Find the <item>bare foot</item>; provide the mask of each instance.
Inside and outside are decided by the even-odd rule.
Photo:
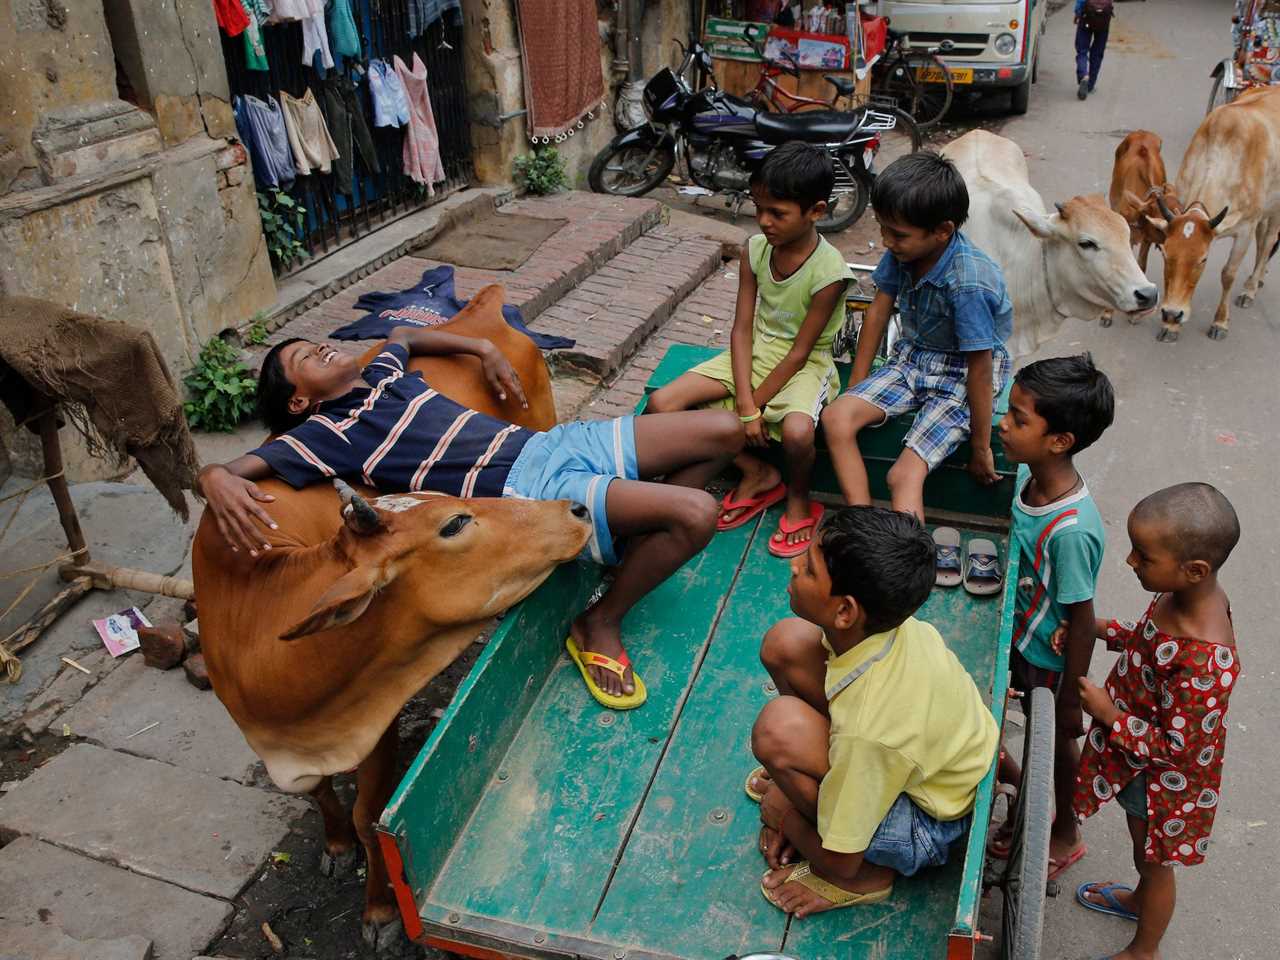
[[[785,882],[795,866],[789,864],[770,871],[763,880],[763,885],[771,902],[786,912],[793,914],[798,918],[832,909],[836,906],[824,897],[798,882]],[[836,884],[839,888],[852,893],[872,893],[882,890],[893,883],[893,871],[864,862],[864,866],[852,882]],[[820,878],[832,883],[828,878]]]
[[[580,651],[598,653],[616,660],[620,660],[625,652],[621,641],[620,625],[608,623],[594,613],[595,607],[586,611],[573,621],[570,628],[571,634]],[[628,695],[635,691],[633,671],[629,665],[621,678],[615,672],[599,666],[588,665],[588,671],[601,690],[613,696]]]
[[[781,475],[775,467],[754,457],[744,457],[739,464],[743,469],[743,475],[729,498],[733,501],[756,498],[777,486],[781,481]],[[719,518],[724,522],[732,522],[749,508],[744,508],[722,511]]]
[[[810,502],[807,496],[797,497],[789,492],[786,506],[785,515],[791,526],[811,518]],[[788,546],[811,541],[817,524],[808,526],[785,535],[785,539]]]
[[[1051,833],[1050,840],[1050,871],[1054,869],[1055,865],[1065,863],[1080,852],[1085,846],[1081,832],[1077,826],[1072,824],[1069,832],[1065,831],[1062,835],[1056,832]]]
[[[1081,894],[1082,898],[1093,904],[1110,909],[1113,905],[1098,892],[1105,887],[1114,887],[1114,882],[1110,881],[1090,883]],[[1137,902],[1135,892],[1131,889],[1111,889],[1110,894],[1122,909],[1132,912],[1137,914]]]

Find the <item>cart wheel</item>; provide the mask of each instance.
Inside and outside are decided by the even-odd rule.
[[[1007,868],[1001,884],[1003,897],[1001,960],[1039,960],[1047,886],[1053,786],[1055,706],[1051,692],[1045,688],[1034,688],[1023,702],[1028,704],[1022,766],[1022,783],[1014,816],[1014,826]]]
[[[1208,104],[1206,114],[1210,113],[1217,107],[1225,104],[1224,87],[1224,76],[1220,73],[1214,77]]]

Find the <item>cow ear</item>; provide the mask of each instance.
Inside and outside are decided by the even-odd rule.
[[[1028,229],[1037,238],[1046,239],[1054,235],[1055,231],[1054,224],[1047,216],[1028,207],[1023,206],[1012,209],[1014,214]]]
[[[304,619],[281,634],[280,639],[287,641],[352,623],[364,613],[380,586],[377,570],[362,564],[336,581],[319,599]]]
[[[1148,207],[1151,203],[1151,198],[1144,199],[1140,198],[1130,190],[1125,190],[1123,196],[1125,203],[1135,210],[1142,210]]]
[[[1168,221],[1162,218],[1153,217],[1148,215],[1144,215],[1145,220],[1163,236],[1167,236],[1168,226]]]

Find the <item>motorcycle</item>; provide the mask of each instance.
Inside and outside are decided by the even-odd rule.
[[[866,208],[877,167],[921,148],[921,137],[912,119],[896,107],[872,103],[848,112],[829,110],[788,113],[766,112],[716,86],[709,52],[693,39],[678,70],[664,68],[649,78],[642,95],[648,122],[618,135],[595,157],[587,178],[593,192],[639,197],[664,182],[679,161],[689,181],[713,193],[724,195],[735,216],[749,196],[750,176],[772,149],[785,142],[800,140],[822,146],[832,158],[836,181],[826,214],[816,225],[824,233],[841,231],[857,221]],[[828,77],[829,81],[847,93],[848,80]],[[700,81],[698,90],[685,76],[692,69]]]

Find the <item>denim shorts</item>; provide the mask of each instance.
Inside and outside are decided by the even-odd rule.
[[[529,439],[513,464],[504,484],[503,496],[542,500],[570,500],[586,505],[591,515],[593,533],[582,555],[599,563],[612,565],[619,562],[606,514],[606,494],[611,481],[618,478],[633,480],[639,479],[633,416],[610,420],[582,421],[563,424]]]
[[[972,820],[972,813],[952,821],[938,821],[923,811],[907,794],[903,793],[896,800],[877,829],[864,853],[864,859],[876,865],[887,867],[904,876],[911,876],[925,867],[942,865],[947,862],[950,846],[966,834]]]
[[[1145,773],[1138,773],[1125,787],[1116,794],[1116,799],[1128,816],[1144,821],[1148,820],[1147,795],[1147,778]]]

